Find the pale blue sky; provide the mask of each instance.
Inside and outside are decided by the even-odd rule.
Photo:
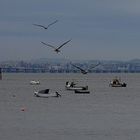
[[[66,57],[70,59],[88,59],[111,60],[109,59],[118,60],[128,60],[136,58],[139,58],[140,46],[140,0],[69,0],[71,1],[65,0],[0,0],[0,60],[21,60],[41,58],[62,58]],[[51,48],[47,48],[39,42],[42,41],[49,43],[53,45],[58,45],[64,42],[69,39],[73,39],[62,49],[62,55],[56,55]],[[47,30],[36,27],[32,25],[33,23],[47,25],[55,20],[59,20],[59,22],[52,26]]]

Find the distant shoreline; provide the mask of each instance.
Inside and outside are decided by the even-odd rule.
[[[2,62],[0,63],[0,67],[3,73],[80,73],[80,70],[75,67],[72,67],[74,66],[70,64],[72,63],[86,71],[88,70],[88,73],[140,73],[140,59],[137,59],[129,61],[102,61],[98,60],[80,61],[76,61],[68,62],[65,60],[58,60],[48,59],[42,60],[42,58],[39,62],[39,60],[29,62],[23,61],[10,61]],[[93,66],[99,63],[101,64],[94,68],[92,68]]]

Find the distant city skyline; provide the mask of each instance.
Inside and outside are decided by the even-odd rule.
[[[69,59],[70,60],[74,59],[91,60],[129,60],[137,58],[140,58],[139,54],[140,50],[140,27],[139,29],[140,21],[140,7],[139,9],[140,1],[138,0],[108,0],[104,1],[94,0],[73,0],[69,1],[63,0],[23,0],[25,1],[17,0],[3,0],[0,5],[0,61],[13,60],[27,60],[43,58]],[[60,45],[64,42],[69,39],[73,39],[62,49],[62,54],[57,54],[50,49],[44,46],[40,43],[42,41],[51,44],[55,46]],[[34,26],[33,24],[40,24],[46,26],[56,20],[59,21],[46,30],[41,29]]]
[[[81,61],[83,60],[77,61],[69,62],[65,60],[61,59],[60,60],[56,59],[38,59],[40,60],[24,61],[10,61],[0,62],[0,67],[2,70],[2,72],[15,73],[23,72],[24,73],[43,73],[47,72],[52,73],[80,73],[84,74],[91,73],[140,73],[140,59],[137,59],[129,61],[103,61],[93,60]]]

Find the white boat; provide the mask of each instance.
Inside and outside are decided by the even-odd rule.
[[[75,86],[77,85],[73,82],[71,82],[67,81],[65,86],[66,90],[88,90],[88,86]]]
[[[33,85],[39,85],[41,83],[39,81],[35,81],[34,80],[30,81],[30,84]]]
[[[35,91],[34,94],[36,97],[41,97],[45,98],[52,97],[61,97],[61,96],[58,92],[54,92],[50,93],[49,90],[50,89],[44,89],[46,90]]]

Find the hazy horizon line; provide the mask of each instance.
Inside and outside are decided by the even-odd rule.
[[[49,60],[64,61],[70,61],[68,62],[73,61],[120,61],[124,62],[131,61],[140,61],[140,58],[135,58],[126,60],[126,59],[123,60],[119,59],[121,60],[117,59],[73,59],[69,60],[71,59],[57,58],[51,58],[47,57],[49,58],[41,58],[27,59],[18,59],[8,60],[10,59],[4,60],[0,60],[0,62],[8,62],[12,61],[10,62],[21,61],[30,62],[35,61],[39,61],[47,59],[46,60],[48,59]]]

